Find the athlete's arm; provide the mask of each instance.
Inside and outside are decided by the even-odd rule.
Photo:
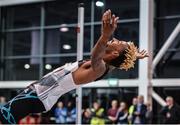
[[[73,73],[73,78],[76,85],[77,83],[77,85],[91,82],[95,80],[101,76],[102,76],[106,69],[105,63],[103,60],[103,55],[104,55],[107,44],[108,41],[110,37],[116,28],[117,27],[117,23],[118,17],[113,16],[112,17],[110,9],[103,14],[102,21],[102,32],[100,37],[92,51],[91,61],[86,62],[81,66],[74,72]]]
[[[92,69],[95,71],[105,70],[105,64],[103,60],[103,55],[104,55],[107,44],[107,43],[109,39],[113,33],[117,26],[118,17],[115,17],[115,15],[112,15],[110,10],[109,10],[105,12],[102,17],[102,30],[101,35],[99,39],[94,47],[92,51],[91,62]]]

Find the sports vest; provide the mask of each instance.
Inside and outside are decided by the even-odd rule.
[[[74,72],[79,66],[79,62],[78,61],[73,63],[68,63],[63,66],[60,67],[51,72],[46,75],[36,84],[34,84],[34,87],[37,94],[39,98],[42,102],[43,103],[46,110],[47,111],[49,111],[61,96],[66,93],[83,85],[77,85],[75,84],[72,76],[72,72]]]

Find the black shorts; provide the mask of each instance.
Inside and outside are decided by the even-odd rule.
[[[19,94],[11,100],[6,104],[4,106],[0,107],[0,119],[1,123],[6,124],[18,124],[19,120],[23,118],[31,113],[39,113],[45,111],[44,105],[43,104],[39,99],[36,94],[35,90],[31,89],[32,88],[28,88],[23,91],[23,92]]]

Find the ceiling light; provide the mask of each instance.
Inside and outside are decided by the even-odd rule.
[[[105,5],[104,4],[102,1],[97,1],[96,4],[97,7],[101,7]]]
[[[61,32],[65,32],[69,31],[69,29],[66,24],[62,24],[60,30]]]
[[[25,64],[24,67],[25,69],[29,69],[30,67],[30,65],[29,64]]]
[[[45,67],[45,69],[50,70],[52,69],[52,66],[50,64],[46,64]]]
[[[71,45],[68,44],[64,44],[63,47],[63,49],[67,50],[71,49]]]

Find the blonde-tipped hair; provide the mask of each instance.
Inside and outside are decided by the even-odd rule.
[[[121,66],[118,68],[122,69],[126,70],[126,71],[130,69],[130,68],[134,68],[135,62],[137,58],[136,55],[138,51],[137,47],[135,46],[133,42],[128,42],[128,48],[125,50],[126,54],[125,52],[125,57],[126,57],[123,63],[119,65]]]

